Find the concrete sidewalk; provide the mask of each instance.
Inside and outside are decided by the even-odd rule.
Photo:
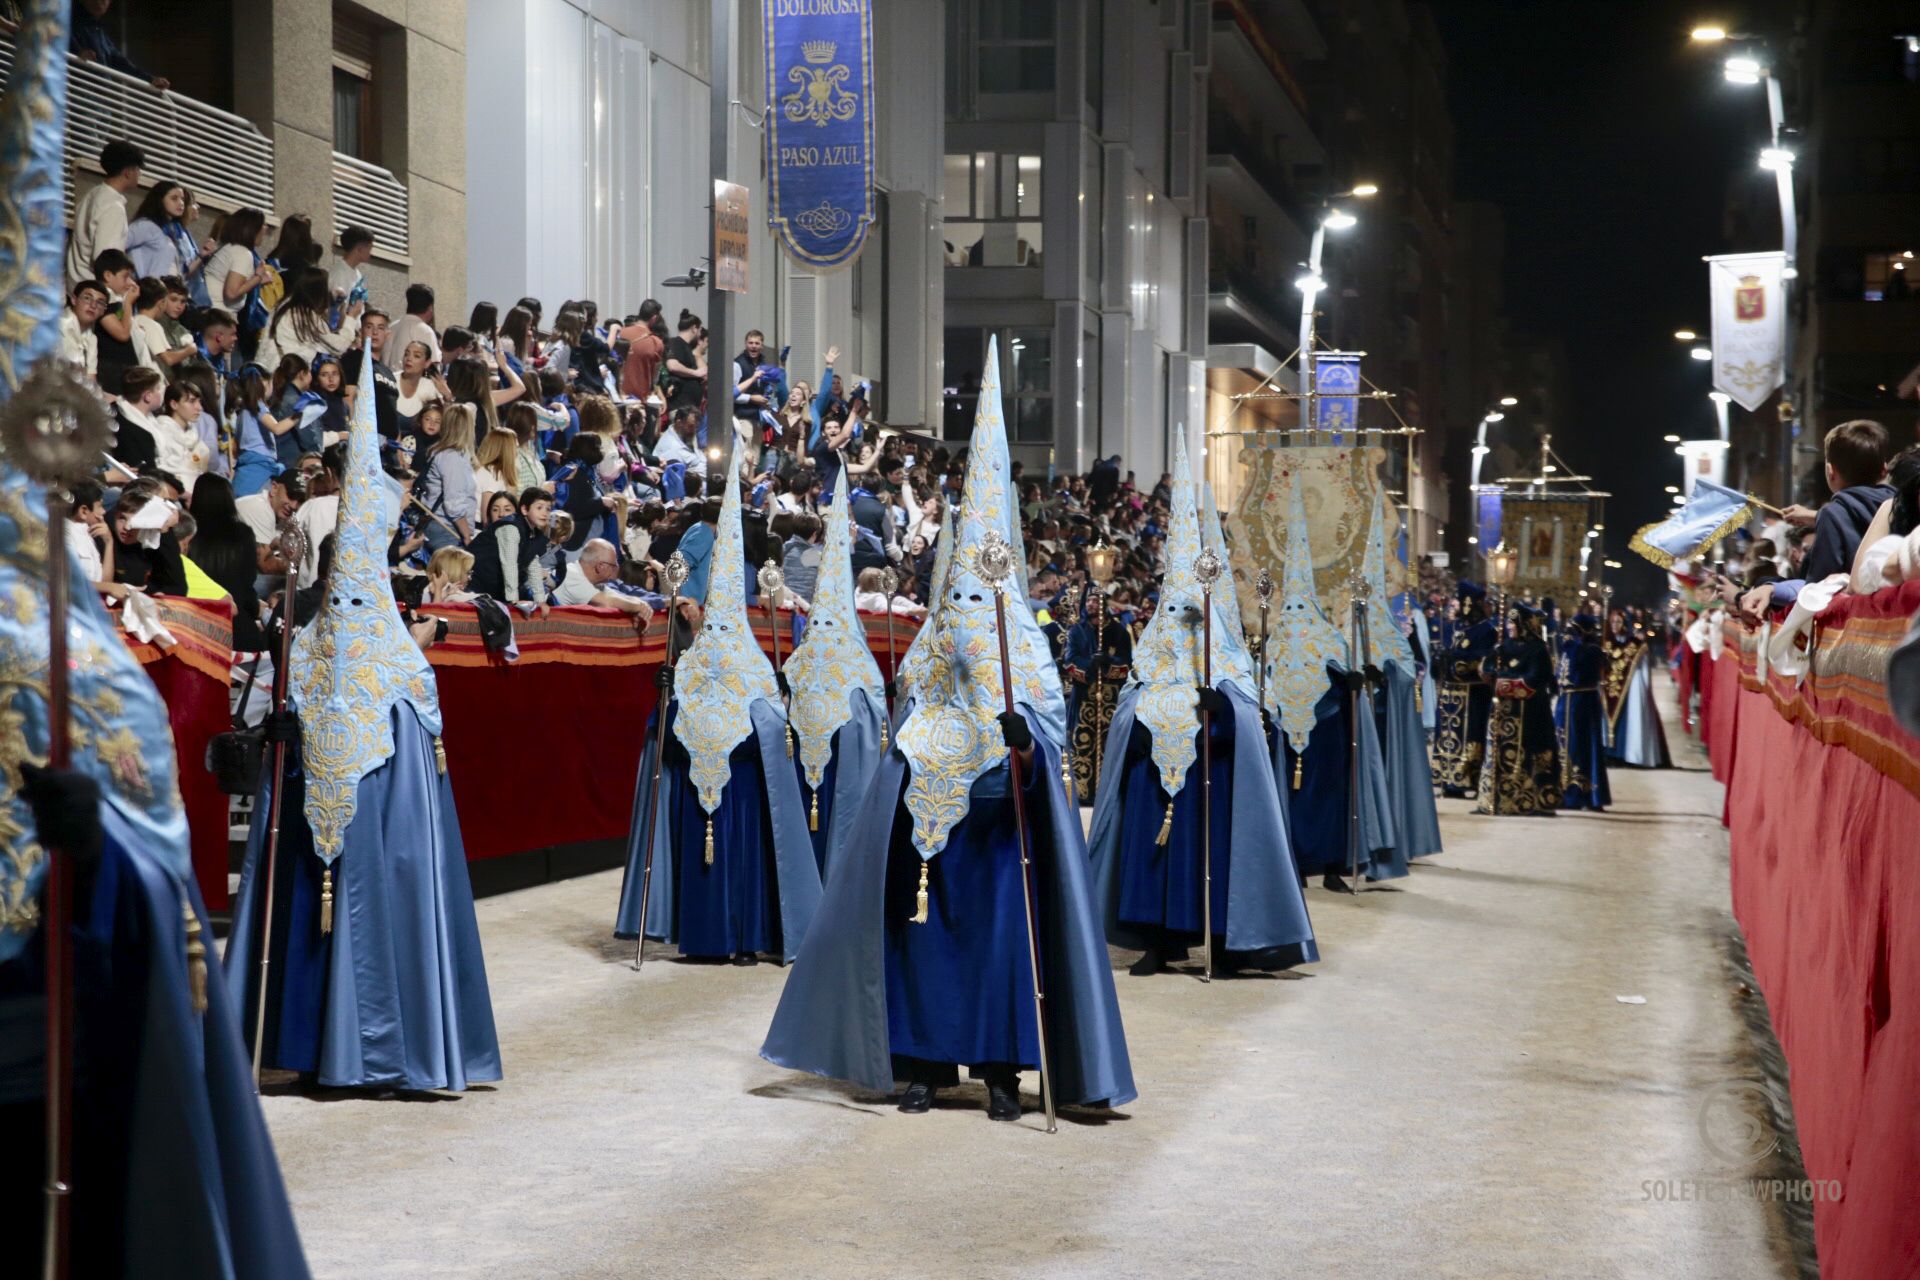
[[[1256,1277],[1768,1277],[1794,1274],[1776,1208],[1728,1193],[1723,1176],[1749,1174],[1709,1116],[1730,1083],[1758,1079],[1728,958],[1727,862],[1720,789],[1704,772],[1615,772],[1613,812],[1542,819],[1474,817],[1465,802],[1442,802],[1445,853],[1391,888],[1355,898],[1308,892],[1326,961],[1300,974],[1200,984],[1189,977],[1117,978],[1141,1098],[1110,1121],[1063,1116],[1059,1135],[985,1121],[980,1090],[960,1089],[930,1117],[899,1117],[884,1099],[776,1069],[755,1056],[786,973],[650,961],[640,976],[608,932],[620,883],[615,872],[486,900],[479,907],[507,1074],[502,1085],[436,1101],[274,1096],[265,1103],[314,1270],[326,1277]]]

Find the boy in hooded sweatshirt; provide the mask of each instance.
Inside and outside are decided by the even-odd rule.
[[[1872,420],[1855,420],[1838,425],[1828,432],[1824,442],[1826,479],[1834,496],[1816,515],[1798,506],[1787,513],[1790,523],[1815,525],[1814,543],[1805,560],[1801,578],[1814,583],[1832,574],[1849,572],[1859,544],[1880,506],[1894,495],[1884,481],[1891,441],[1886,427]]]

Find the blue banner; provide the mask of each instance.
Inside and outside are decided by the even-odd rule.
[[[1475,506],[1476,510],[1475,535],[1478,540],[1476,549],[1482,558],[1499,545],[1503,534],[1503,491],[1497,487],[1483,486],[1475,489]],[[1472,576],[1463,569],[1460,576]]]
[[[793,258],[813,268],[843,267],[860,252],[875,216],[873,189],[874,122],[872,88],[872,27],[869,0],[766,0],[764,7],[768,81],[766,127],[767,164],[771,185],[768,215],[771,230]]]
[[[1316,356],[1313,361],[1314,388],[1317,392],[1315,425],[1319,431],[1341,434],[1354,431],[1358,425],[1358,401],[1356,397],[1360,390],[1359,353],[1328,352]]]

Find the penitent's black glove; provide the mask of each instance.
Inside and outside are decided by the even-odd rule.
[[[663,665],[656,674],[656,685],[663,697],[672,694],[674,680],[673,667]]]
[[[269,744],[299,747],[301,739],[300,724],[297,713],[290,710],[268,713],[261,722],[264,741]]]
[[[1386,684],[1386,677],[1381,668],[1374,664],[1370,663],[1364,666],[1363,670],[1366,682],[1377,688],[1384,688]]]
[[[1030,728],[1022,716],[1017,712],[1006,712],[997,717],[1002,728],[1005,745],[1012,750],[1025,751],[1032,747],[1034,739]]]
[[[1349,670],[1342,673],[1341,679],[1344,687],[1348,692],[1358,692],[1365,686],[1366,677],[1363,671]]]
[[[23,793],[32,812],[41,844],[54,847],[83,865],[97,862],[103,849],[104,835],[99,815],[100,787],[93,777],[70,769],[55,770],[23,763]]]
[[[889,679],[884,683],[884,694],[889,702],[893,701],[897,696],[897,681]]]
[[[1230,713],[1230,704],[1226,696],[1214,687],[1202,687],[1198,692],[1198,710],[1212,716],[1224,716]]]
[[[783,697],[791,697],[791,688],[788,678],[784,672],[779,672],[775,675],[777,688]]]

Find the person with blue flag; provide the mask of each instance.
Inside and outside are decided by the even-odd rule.
[[[1561,643],[1557,680],[1559,693],[1554,715],[1561,757],[1562,808],[1602,810],[1612,804],[1607,769],[1606,724],[1602,689],[1607,663],[1606,654],[1599,641],[1599,619],[1585,612],[1573,616],[1567,637]]]
[[[330,1087],[451,1091],[501,1079],[502,1067],[464,849],[447,766],[436,678],[396,607],[386,557],[397,516],[380,466],[371,359],[364,359],[351,421],[330,573],[320,582],[321,610],[293,642],[290,688],[293,710],[270,729],[297,759],[284,776],[267,778],[256,806],[225,960],[240,1012],[256,1025],[260,1060]],[[279,840],[269,839],[274,790],[281,788]]]
[[[675,944],[683,956],[755,966],[764,952],[791,963],[820,901],[821,871],[808,834],[800,778],[789,755],[789,722],[772,664],[753,636],[747,613],[748,582],[743,547],[740,463],[753,461],[752,446],[737,435],[730,459],[710,472],[723,489],[700,630],[674,666],[662,669],[667,679],[656,716],[667,716],[664,733],[651,721],[638,772],[626,867],[613,932],[622,939],[654,938]],[[656,758],[663,773],[660,787],[653,784]]]
[[[902,721],[859,810],[854,838],[832,865],[823,900],[776,1010],[761,1056],[779,1065],[886,1091],[905,1080],[900,1111],[925,1114],[964,1067],[986,1083],[988,1119],[1012,1122],[1020,1116],[1019,1073],[1039,1066],[1042,1031],[1032,995],[1036,981],[1044,991],[1046,1049],[1053,1100],[1062,1106],[1120,1106],[1136,1096],[1106,945],[1096,912],[1079,814],[1060,778],[1066,710],[1056,670],[1018,582],[993,582],[982,569],[986,551],[1009,551],[1013,565],[1024,561],[1014,512],[996,354],[990,354],[971,442],[958,527],[940,540],[953,542],[932,613],[901,666]],[[1032,860],[1033,950],[1023,911],[1020,811]],[[1017,805],[1010,789],[1016,752],[1023,799]],[[995,585],[1004,588],[1005,631],[997,623]],[[1016,710],[1004,711],[1009,684]]]
[[[16,233],[0,240],[0,274],[12,282],[0,327],[0,399],[6,439],[0,466],[0,662],[0,1128],[0,1218],[8,1229],[6,1275],[155,1280],[301,1280],[310,1275],[219,965],[209,962],[214,930],[194,876],[169,712],[72,553],[49,482],[76,483],[96,467],[111,430],[94,394],[58,356],[68,70],[68,0],[26,0],[21,9],[0,140],[0,213]],[[64,690],[55,687],[56,660],[66,671]]]
[[[1114,716],[1089,837],[1095,890],[1110,943],[1143,952],[1131,973],[1149,976],[1186,957],[1189,947],[1204,943],[1203,920],[1209,920],[1217,937],[1209,958],[1218,971],[1284,967],[1318,958],[1265,739],[1253,661],[1245,645],[1226,572],[1204,592],[1197,565],[1205,548],[1184,434],[1176,431],[1173,440],[1171,518],[1160,604],[1134,650],[1133,669]],[[1203,754],[1211,759],[1211,787],[1202,785]],[[1202,911],[1203,884],[1211,888],[1211,912]],[[1203,650],[1209,631],[1214,650],[1210,661]],[[1209,739],[1201,751],[1202,721]]]
[[[823,516],[827,526],[819,574],[810,593],[810,608],[805,634],[781,672],[790,696],[790,716],[797,742],[796,763],[808,802],[808,830],[823,879],[838,860],[839,853],[856,835],[854,820],[888,740],[885,686],[855,603],[846,476],[843,470],[835,476],[835,502]]]

